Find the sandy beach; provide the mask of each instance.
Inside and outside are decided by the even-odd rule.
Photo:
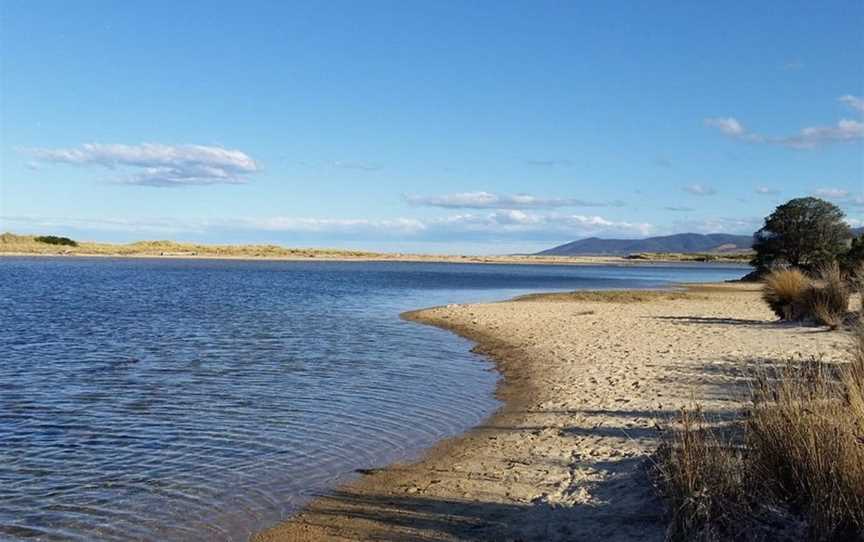
[[[757,361],[816,356],[840,360],[848,344],[842,333],[778,323],[759,297],[758,286],[734,284],[693,287],[686,292],[598,295],[589,293],[540,295],[498,303],[439,307],[405,314],[408,319],[445,328],[475,341],[477,351],[492,357],[504,377],[497,393],[506,404],[485,424],[461,436],[439,443],[417,463],[392,465],[366,474],[330,495],[319,497],[288,522],[256,535],[257,542],[308,540],[501,540],[663,540],[665,527],[661,504],[645,471],[661,430],[677,410],[698,401],[710,419],[733,416],[740,407],[746,368]]]

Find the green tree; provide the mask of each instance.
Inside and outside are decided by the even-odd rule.
[[[840,208],[829,202],[813,197],[793,199],[778,207],[765,219],[763,227],[754,234],[754,249],[756,254],[750,264],[763,271],[777,264],[786,264],[811,270],[823,264],[832,262],[847,251],[851,232],[849,227],[843,220],[844,214]]]

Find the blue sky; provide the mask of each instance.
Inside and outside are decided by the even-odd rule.
[[[841,205],[854,225],[864,224],[864,2],[845,2],[334,2],[59,2],[3,0],[0,15],[0,230],[50,232],[85,239],[122,241],[151,238],[214,242],[253,242],[408,251],[492,253],[530,251],[587,236],[633,237],[689,231],[751,233],[778,202],[802,195],[821,195]]]

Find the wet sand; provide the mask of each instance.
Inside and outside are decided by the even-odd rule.
[[[760,360],[780,360],[795,356],[823,355],[828,359],[842,359],[848,342],[842,333],[778,323],[759,297],[758,286],[737,284],[694,287],[685,294],[661,292],[640,296],[544,295],[498,303],[440,307],[404,314],[408,319],[449,329],[478,343],[476,350],[493,358],[504,377],[497,393],[506,404],[481,427],[438,444],[416,463],[394,465],[370,473],[310,503],[300,515],[255,537],[256,542],[337,540],[444,541],[664,540],[664,514],[646,473],[650,454],[656,449],[660,428],[681,408],[698,400],[710,418],[734,415],[741,403],[746,367]]]

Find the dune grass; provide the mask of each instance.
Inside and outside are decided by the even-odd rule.
[[[812,283],[811,279],[799,269],[794,268],[773,271],[765,277],[763,293],[763,298],[775,314],[783,320],[796,320],[801,318],[805,311],[804,298]]]
[[[329,249],[287,248],[276,245],[215,245],[177,242],[164,240],[148,241],[141,241],[125,244],[100,243],[81,241],[74,244],[59,244],[40,241],[38,236],[21,235],[4,233],[0,235],[0,252],[27,254],[68,254],[118,256],[197,255],[195,256],[272,258],[289,257],[354,257],[358,258],[378,256],[372,252]]]
[[[658,488],[667,501],[670,518],[669,536],[674,540],[793,540],[806,539],[822,542],[864,540],[864,324],[854,330],[849,363],[838,365],[816,360],[764,367],[755,372],[747,411],[741,421],[720,430],[697,411],[683,412],[675,431],[667,431],[654,463]]]

